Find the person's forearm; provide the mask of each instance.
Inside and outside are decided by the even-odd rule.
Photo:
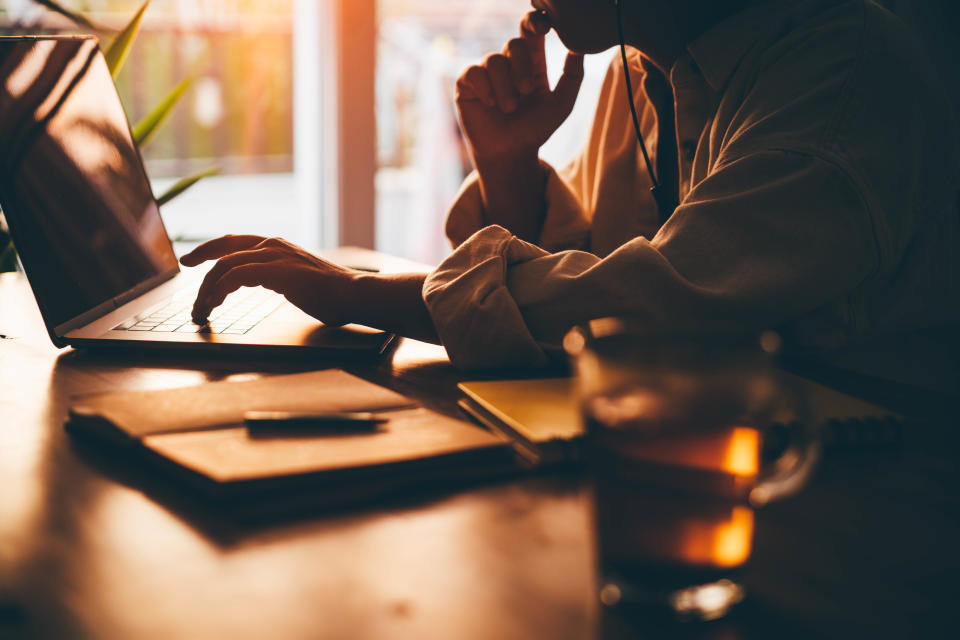
[[[354,285],[357,289],[359,304],[354,322],[394,333],[417,340],[439,344],[439,339],[421,293],[426,274],[361,274],[355,278]]]
[[[546,211],[544,192],[548,173],[546,167],[539,159],[536,151],[520,156],[498,159],[474,158],[478,173],[486,224],[498,224],[522,239],[534,243],[538,242]]]

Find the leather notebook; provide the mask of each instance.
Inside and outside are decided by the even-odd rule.
[[[68,432],[133,447],[212,497],[228,497],[305,485],[329,491],[332,502],[349,501],[353,495],[381,494],[404,486],[459,477],[474,477],[517,468],[508,442],[470,423],[446,417],[422,407],[404,396],[336,369],[307,373],[264,377],[250,381],[225,381],[178,389],[110,393],[75,398],[66,426]],[[387,420],[373,431],[354,433],[311,431],[270,435],[249,432],[243,423],[244,412],[261,410],[311,412],[369,411]]]

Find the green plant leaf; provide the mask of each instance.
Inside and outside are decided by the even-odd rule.
[[[184,192],[202,179],[218,174],[221,168],[217,167],[211,167],[195,174],[181,179],[171,186],[167,191],[157,198],[157,202],[159,206],[163,206]]]
[[[0,272],[8,272],[17,270],[17,260],[15,248],[12,240],[6,232],[0,230]]]
[[[124,64],[141,25],[144,14],[149,5],[150,0],[146,0],[122,31],[119,32],[105,53],[105,57],[112,76],[116,78]]]
[[[60,3],[54,0],[33,0],[33,2],[42,6],[51,11],[67,18],[79,26],[95,30],[99,29],[94,23],[85,16],[80,13],[67,8]]]
[[[189,77],[181,82],[146,116],[134,127],[133,134],[137,145],[141,148],[148,144],[160,127],[170,115],[173,109],[193,82],[195,78]]]

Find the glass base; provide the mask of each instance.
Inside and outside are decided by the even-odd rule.
[[[728,578],[685,586],[640,584],[635,581],[628,581],[616,576],[608,576],[603,581],[598,594],[600,602],[606,607],[611,608],[636,610],[643,609],[661,614],[670,614],[678,620],[699,621],[706,622],[724,617],[731,609],[744,600],[746,592],[742,585]]]

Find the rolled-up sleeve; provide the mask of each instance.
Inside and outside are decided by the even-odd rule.
[[[455,365],[466,369],[500,366],[533,367],[545,364],[570,326],[594,318],[615,315],[634,317],[653,334],[661,332],[739,333],[772,327],[841,299],[877,267],[877,251],[870,216],[855,184],[843,170],[826,160],[804,154],[772,150],[744,156],[700,182],[652,241],[639,236],[602,259],[587,252],[571,250],[552,253],[518,239],[501,227],[487,227],[470,236],[424,283],[424,298],[440,337]]]
[[[471,369],[501,366],[537,367],[546,364],[547,358],[527,328],[517,302],[506,285],[508,272],[516,264],[549,256],[545,250],[518,239],[502,227],[494,225],[481,229],[463,243],[427,278],[423,290],[424,299],[441,340],[455,366],[464,369]]]
[[[537,245],[549,251],[583,248],[587,246],[590,233],[590,221],[577,197],[563,178],[547,163],[542,163],[547,173],[545,192],[546,215]],[[448,239],[455,249],[486,225],[482,200],[477,172],[473,172],[465,181],[448,213],[445,230]]]

